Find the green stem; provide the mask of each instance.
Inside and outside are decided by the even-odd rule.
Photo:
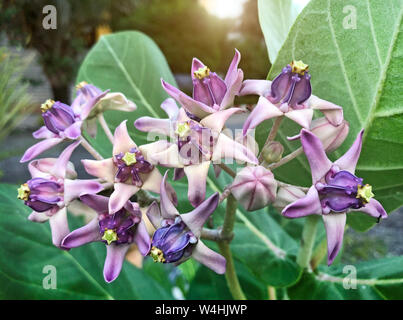
[[[327,253],[327,241],[325,237],[316,248],[313,253],[312,256],[310,263],[311,269],[314,271],[325,257]]]
[[[304,226],[302,237],[300,250],[298,254],[297,261],[298,265],[303,268],[307,268],[310,269],[310,261],[313,247],[316,235],[317,225],[319,220],[319,216],[315,215],[311,215],[306,218],[307,219]]]
[[[104,159],[91,145],[83,136],[80,137],[81,145],[97,160],[102,160]]]
[[[103,113],[100,113],[98,116],[98,120],[106,135],[110,142],[113,144],[114,138],[114,137],[104,117]]]
[[[226,271],[225,275],[228,287],[232,295],[235,300],[246,300],[246,296],[244,294],[240,285],[239,280],[237,276],[233,259],[229,244],[231,240],[223,240],[218,243],[220,250],[221,254],[226,258]],[[233,230],[235,222],[235,217],[237,206],[237,202],[231,193],[227,199],[227,203],[226,212],[223,225],[221,232],[221,237],[224,239],[231,239],[233,235]]]
[[[264,145],[262,149],[262,152],[265,147],[267,145],[272,141],[274,141],[281,123],[283,119],[283,116],[279,116],[281,117],[277,117],[273,124],[273,125],[268,136]],[[261,151],[259,157],[259,161],[261,162],[263,156]]]

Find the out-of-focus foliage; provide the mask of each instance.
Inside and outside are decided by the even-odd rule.
[[[11,44],[34,49],[39,53],[39,60],[44,72],[50,83],[55,100],[69,101],[69,87],[74,80],[84,52],[94,44],[100,26],[107,24],[113,15],[114,10],[113,0],[82,0],[78,1],[70,0],[38,0],[34,1],[26,0],[3,0],[0,5],[0,18],[1,30],[5,32]],[[45,16],[42,9],[47,5],[52,5],[56,7],[57,15],[57,29],[44,29],[42,23]]]
[[[262,33],[257,18],[257,4],[255,0],[247,1],[244,5],[244,11],[241,17],[234,19],[221,19],[210,14],[200,5],[198,1],[178,0],[167,1],[163,0],[139,0],[133,1],[135,8],[131,15],[111,21],[112,30],[123,30],[134,29],[144,32],[156,42],[167,58],[169,64],[174,73],[189,73],[191,64],[192,58],[197,57],[217,72],[222,73],[226,71],[234,53],[234,47],[239,49],[242,54],[241,66],[248,78],[264,78],[269,67],[269,63]]]
[[[29,61],[20,57],[17,53],[13,53],[5,48],[0,48],[0,141],[4,139],[29,113],[33,107],[29,103],[29,96],[26,91],[27,84],[25,84],[22,78]]]

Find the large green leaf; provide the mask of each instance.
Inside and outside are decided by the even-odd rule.
[[[340,156],[352,143],[361,128],[365,129],[363,148],[357,170],[357,174],[364,178],[366,182],[372,185],[377,199],[381,201],[389,213],[403,204],[403,161],[401,156],[403,152],[403,131],[401,127],[403,123],[402,89],[403,85],[400,76],[402,72],[403,35],[401,23],[403,2],[399,0],[361,0],[352,2],[347,0],[334,1],[312,0],[299,15],[269,74],[272,80],[291,59],[302,60],[309,64],[312,77],[313,94],[343,106],[345,117],[350,123],[350,132],[347,140],[340,149],[333,154],[333,158]],[[310,185],[310,176],[305,157],[302,155],[288,165],[276,170],[276,174],[286,181]],[[298,147],[298,142],[286,142],[285,136],[298,132],[297,126],[284,122],[279,136],[289,151]],[[369,218],[364,221],[357,215],[348,222],[355,228],[362,230],[367,229],[373,221]],[[269,128],[266,124],[259,127],[258,135],[261,144]],[[354,25],[354,14],[356,14],[356,29],[347,28]],[[355,223],[361,220],[360,227]]]
[[[271,62],[275,61],[280,50],[287,37],[291,27],[303,7],[300,3],[292,0],[258,0],[259,20],[261,27],[265,37],[269,57]]]
[[[120,275],[113,283],[108,284],[104,281],[102,272],[106,251],[104,243],[95,243],[67,251],[60,250],[52,245],[50,231],[48,223],[40,224],[31,222],[27,218],[30,212],[29,208],[16,198],[16,186],[2,184],[0,188],[0,249],[0,299],[172,299],[170,293],[143,271],[126,262]],[[43,289],[43,281],[47,274],[45,266],[55,266],[57,278],[56,289]],[[70,228],[77,228],[82,224],[81,219],[70,217]]]
[[[394,257],[366,262],[353,266],[340,266],[328,268],[320,266],[318,274],[310,273],[304,273],[300,281],[295,286],[288,288],[288,294],[291,299],[380,299],[403,299],[403,272],[402,268],[403,262],[403,257]],[[356,288],[351,287],[352,271],[352,267],[356,268]]]
[[[87,55],[79,71],[77,82],[86,81],[95,85],[104,90],[109,89],[113,92],[123,92],[127,98],[135,102],[138,110],[129,113],[112,111],[107,112],[105,117],[112,130],[123,120],[128,120],[127,126],[130,133],[132,133],[136,143],[141,144],[147,143],[146,134],[135,130],[133,124],[134,120],[142,116],[148,115],[154,117],[166,117],[165,112],[160,108],[160,104],[168,97],[161,85],[161,78],[175,86],[176,83],[165,58],[155,43],[148,37],[142,33],[134,31],[126,31],[103,36]],[[109,143],[103,143],[108,140],[101,130],[97,130],[99,134],[94,144],[101,153],[110,156],[111,147]]]

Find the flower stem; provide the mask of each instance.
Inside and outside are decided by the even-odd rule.
[[[97,160],[102,160],[104,159],[90,144],[83,136],[80,137],[81,145]]]
[[[298,254],[297,261],[298,265],[303,268],[307,268],[310,269],[310,263],[312,252],[313,247],[316,235],[317,225],[319,220],[319,216],[315,215],[311,215],[306,218],[307,219],[304,226],[303,231],[300,250]]]
[[[325,257],[327,252],[327,241],[325,237],[319,244],[314,251],[310,262],[311,269],[314,271]]]
[[[272,170],[281,166],[287,163],[292,160],[298,156],[303,153],[303,151],[302,146],[291,153],[284,157],[279,161],[268,166],[268,169]]]
[[[232,255],[229,244],[231,240],[223,240],[218,243],[221,253],[225,257],[227,262],[226,267],[226,271],[225,275],[228,287],[234,299],[239,300],[246,300],[246,296],[244,294],[240,285],[239,280],[237,276]],[[229,195],[227,199],[227,203],[226,212],[223,225],[221,232],[221,237],[224,239],[231,239],[233,235],[233,230],[235,222],[235,217],[237,206],[237,202],[233,195]]]
[[[281,123],[283,119],[283,116],[279,116],[281,117],[277,117],[273,124],[272,128],[271,129],[263,147],[262,150],[272,141],[274,141]],[[258,158],[259,162],[263,161],[262,160],[263,154],[261,151]]]
[[[220,165],[219,163],[219,167],[229,174],[232,178],[235,178],[236,174],[232,169],[223,163],[221,163]]]
[[[114,138],[112,133],[104,117],[103,113],[100,113],[98,116],[98,120],[106,135],[111,143],[113,144],[113,140]]]

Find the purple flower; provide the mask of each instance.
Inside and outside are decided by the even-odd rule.
[[[159,193],[159,188],[162,177],[158,169],[147,160],[146,154],[142,152],[142,147],[138,147],[130,137],[127,131],[126,121],[123,121],[116,129],[114,134],[113,153],[113,157],[102,160],[82,160],[86,171],[93,176],[103,179],[108,182],[114,183],[114,191],[111,196],[109,202],[109,213],[114,213],[121,209],[128,200],[140,189],[146,190]]]
[[[137,129],[146,132],[154,132],[162,134],[171,138],[172,143],[166,140],[162,140],[146,145],[140,147],[144,155],[153,163],[168,167],[175,168],[175,179],[179,179],[186,174],[188,181],[188,198],[192,205],[196,207],[205,199],[206,181],[209,167],[212,162],[217,163],[223,158],[229,159],[233,159],[254,164],[258,163],[256,156],[251,150],[222,133],[221,131],[226,121],[230,116],[239,111],[237,108],[232,108],[215,112],[198,122],[189,118],[184,109],[178,109],[174,100],[169,98],[160,106],[165,110],[170,119],[156,119],[149,117],[142,117],[136,120],[134,124]]]
[[[199,120],[217,111],[225,109],[232,105],[235,97],[239,92],[243,78],[243,71],[237,68],[241,57],[239,51],[235,49],[235,55],[229,67],[224,80],[219,77],[215,72],[213,72],[198,59],[194,57],[192,64],[191,73],[193,84],[193,99],[178,89],[162,80],[162,86],[171,97],[178,101],[189,114],[194,116]]]
[[[166,173],[161,183],[160,200],[160,208],[156,202],[152,203],[147,212],[147,215],[153,225],[157,229],[154,233],[149,254],[153,258],[155,262],[170,263],[178,265],[191,257],[219,274],[225,273],[226,267],[226,261],[224,257],[210,249],[200,241],[200,237],[202,228],[205,222],[218,206],[219,197],[218,192],[214,194],[200,204],[197,208],[190,212],[185,214],[179,214],[179,213],[169,198],[165,185]]]
[[[124,204],[123,208],[112,214],[108,214],[108,206],[109,198],[98,195],[85,195],[79,198],[85,204],[96,211],[98,215],[86,225],[69,233],[62,241],[62,245],[66,248],[73,248],[81,246],[91,242],[101,241],[104,242],[107,248],[107,254],[104,266],[104,278],[107,283],[114,281],[120,273],[125,256],[132,243],[136,243],[141,253],[145,255],[149,252],[150,246],[150,239],[138,204],[128,201]]]
[[[310,76],[308,72],[308,66],[301,61],[293,61],[282,70],[282,71],[272,82],[265,80],[245,80],[240,91],[239,96],[254,94],[260,95],[259,101],[245,122],[243,128],[244,135],[249,129],[253,129],[265,120],[277,117],[284,116],[299,124],[304,128],[309,129],[312,119],[314,109],[322,111],[331,124],[337,126],[341,124],[343,120],[343,111],[341,107],[327,101],[321,99],[311,94]]]
[[[120,93],[108,93],[109,90],[103,92],[93,85],[82,82],[76,86],[77,90],[77,95],[71,106],[60,102],[49,99],[41,105],[42,116],[46,124],[32,134],[35,139],[44,139],[27,149],[20,161],[21,162],[29,161],[36,157],[43,152],[60,143],[66,140],[70,141],[78,139],[81,135],[82,130],[82,126],[85,122],[86,128],[90,135],[95,136],[96,132],[96,115],[106,110],[110,110],[132,111],[136,109],[136,105],[126,99],[124,95]]]
[[[52,239],[55,246],[61,247],[61,241],[69,232],[66,207],[70,202],[82,195],[87,194],[96,193],[104,189],[102,185],[95,181],[89,180],[71,180],[77,176],[73,164],[68,161],[74,149],[81,143],[75,142],[65,149],[58,159],[48,158],[31,161],[28,166],[32,178],[22,185],[18,190],[18,198],[24,201],[25,204],[34,210],[29,216],[28,219],[35,222],[44,222],[49,220],[52,233]]]
[[[281,213],[285,216],[291,218],[303,217],[312,214],[322,215],[327,234],[328,248],[328,266],[332,263],[341,248],[346,220],[346,213],[350,211],[360,211],[378,219],[383,218],[387,218],[387,213],[379,202],[373,198],[372,187],[364,183],[363,179],[354,175],[356,166],[361,151],[362,143],[363,130],[358,134],[357,138],[351,147],[344,155],[334,162],[331,162],[327,157],[322,144],[319,139],[315,135],[308,131],[303,129],[301,132],[301,140],[304,151],[308,159],[311,168],[313,184],[306,195],[287,206]]]

